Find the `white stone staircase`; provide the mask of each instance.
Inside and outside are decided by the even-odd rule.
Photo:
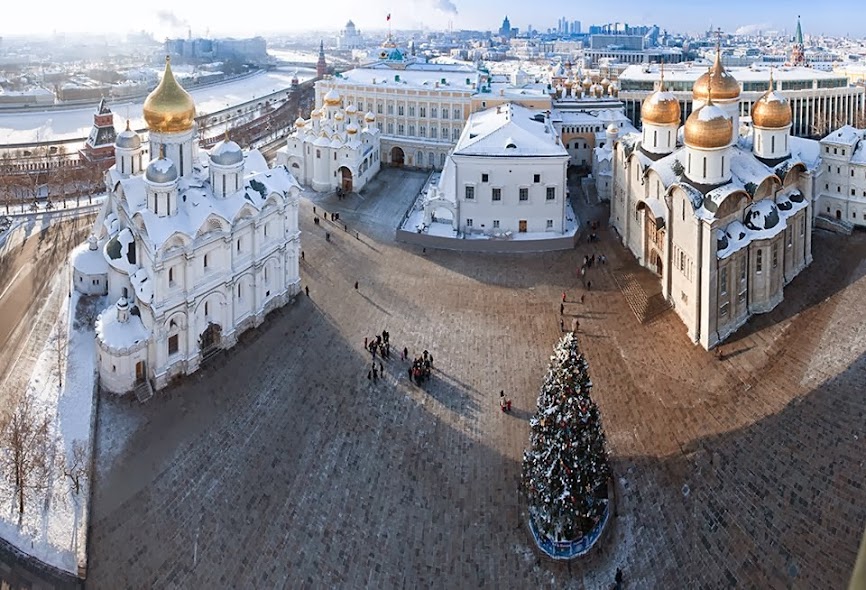
[[[149,380],[150,379],[143,379],[136,384],[134,391],[137,401],[143,404],[153,397],[153,389]]]

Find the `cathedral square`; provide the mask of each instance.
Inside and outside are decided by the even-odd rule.
[[[854,474],[863,472],[863,337],[856,321],[866,290],[866,236],[859,232],[847,238],[820,231],[813,236],[814,263],[789,284],[784,302],[768,314],[754,318],[723,344],[721,356],[693,345],[671,309],[641,325],[618,284],[643,272],[603,223],[598,243],[581,243],[574,251],[502,256],[423,250],[394,242],[393,229],[427,177],[422,173],[387,168],[373,180],[368,194],[342,200],[305,191],[298,217],[305,244],[300,283],[310,289],[197,373],[142,406],[126,398],[103,397],[100,407],[88,587],[220,587],[230,585],[330,587],[608,587],[618,566],[643,587],[812,587],[845,584],[861,533],[857,517],[866,495]],[[600,544],[589,556],[568,566],[542,561],[534,550],[518,490],[521,459],[544,365],[560,332],[559,302],[566,291],[565,321],[576,318],[608,439],[615,482],[615,515]],[[422,386],[411,385],[399,359],[384,360],[385,379],[367,381],[370,358],[363,341],[385,329],[396,347],[435,355],[434,376]],[[592,291],[584,291],[575,273],[584,255],[605,254],[608,263],[591,268]],[[606,205],[591,206],[581,194],[575,200],[583,214],[606,220]],[[498,391],[507,391],[515,407],[509,415],[498,411]],[[318,214],[339,212],[340,221],[314,223],[313,205]]]

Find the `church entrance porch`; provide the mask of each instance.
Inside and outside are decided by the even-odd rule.
[[[222,329],[220,325],[212,323],[209,323],[207,328],[202,333],[199,338],[199,342],[202,360],[205,360],[220,350],[220,345],[222,337]]]
[[[145,361],[138,361],[135,366],[135,379],[136,383],[140,383],[146,379]]]
[[[353,188],[353,179],[351,170],[344,166],[339,169],[341,180],[340,187],[344,193],[348,193],[352,192]]]
[[[403,167],[405,160],[405,156],[403,151],[400,147],[394,146],[391,151],[390,164],[394,167]]]

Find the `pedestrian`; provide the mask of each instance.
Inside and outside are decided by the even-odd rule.
[[[560,305],[560,315],[563,315],[564,311],[564,305],[562,302]]]
[[[317,210],[316,212],[316,208],[317,207],[313,206],[313,213],[316,214]]]
[[[383,364],[380,359],[379,366],[380,372],[383,376],[384,375],[384,371]]]
[[[422,254],[426,254],[426,247],[423,247],[422,250]]]
[[[580,301],[581,304],[583,304],[585,300],[585,294],[581,294]]]
[[[575,319],[574,326],[574,331],[576,332],[580,331],[579,330],[580,325],[579,320]]]
[[[413,372],[413,368],[411,365],[408,369],[408,375],[411,383],[412,380]]]
[[[433,365],[433,357],[431,353],[429,356],[429,364],[431,368]]]
[[[344,224],[344,231],[347,232],[348,232],[348,228],[346,224]]]
[[[561,299],[563,303],[566,302],[566,293],[567,292],[563,291],[561,297]]]
[[[364,348],[367,349],[368,349],[368,337],[365,337],[364,340]]]
[[[378,377],[378,373],[377,369],[374,364],[373,369],[372,367],[373,380],[376,381],[377,381]]]
[[[408,348],[406,347],[405,346],[402,352],[403,352],[403,360],[407,360],[408,358]]]
[[[355,281],[354,285],[354,289],[357,290],[358,290],[359,286],[359,282],[357,281]]]
[[[309,286],[305,286],[305,292],[307,297],[309,297]]]
[[[301,256],[302,260],[305,259],[305,254],[303,250],[301,252]]]
[[[330,233],[328,232],[326,232],[326,241],[330,242]]]
[[[562,318],[560,321],[560,326],[561,332],[564,331],[564,321]]]
[[[504,395],[504,390],[500,390],[500,407],[503,412],[510,412],[511,408],[511,400]]]
[[[617,590],[621,589],[624,577],[621,569],[617,566],[615,574],[615,587]]]
[[[587,291],[591,290],[591,281],[587,281]]]

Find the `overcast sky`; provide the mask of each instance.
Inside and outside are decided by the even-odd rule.
[[[866,23],[859,0],[836,0],[819,10],[819,3],[793,0],[784,3],[729,0],[710,2],[706,0],[620,0],[615,3],[562,0],[546,0],[534,3],[523,0],[373,0],[327,0],[323,2],[307,2],[303,0],[284,0],[277,2],[229,2],[225,0],[149,0],[145,2],[73,2],[69,0],[45,0],[37,2],[4,2],[0,34],[66,32],[147,30],[159,37],[184,35],[190,26],[194,35],[247,35],[304,30],[339,30],[350,18],[362,32],[387,29],[386,15],[391,13],[394,28],[443,28],[497,30],[506,14],[513,26],[524,29],[530,24],[539,31],[554,27],[558,19],[580,20],[583,26],[618,21],[633,24],[657,24],[663,29],[680,32],[696,32],[719,26],[727,32],[754,30],[775,30],[793,33],[798,13],[803,15],[804,33],[866,36]]]

